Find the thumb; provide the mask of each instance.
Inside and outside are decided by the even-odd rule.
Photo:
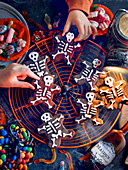
[[[17,81],[16,86],[16,87],[25,88],[29,88],[34,90],[35,88],[33,85],[27,82],[21,81]]]
[[[93,33],[93,37],[92,37],[94,40],[97,34],[97,28],[93,25],[91,23],[91,28]]]
[[[62,36],[66,35],[64,34],[69,31],[71,24],[70,22],[66,22],[62,35]]]

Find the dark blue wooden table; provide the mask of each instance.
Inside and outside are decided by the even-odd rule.
[[[54,18],[59,12],[63,15],[62,16],[61,21],[59,25],[59,29],[62,31],[65,24],[66,19],[68,15],[68,7],[64,0],[3,0],[1,1],[7,3],[12,6],[16,9],[17,9],[21,14],[24,9],[27,12],[32,19],[41,25],[47,30],[47,26],[43,19],[44,18],[44,14],[47,13],[51,18],[52,23]],[[56,149],[57,154],[57,158],[55,162],[53,164],[49,164],[49,165],[43,163],[33,164],[29,167],[29,170],[57,170],[59,166],[60,161],[64,160],[65,164],[65,170],[68,170],[69,168],[67,157],[63,154],[60,153],[58,149]],[[109,8],[113,13],[114,14],[115,13],[117,9],[119,9],[123,8],[128,9],[128,1],[126,0],[107,0],[109,1],[103,0],[94,0],[95,5],[96,4],[101,4]],[[71,149],[64,149],[67,150],[71,154],[73,161],[74,170],[80,170],[89,169],[86,167],[84,167],[78,159],[84,155],[87,148],[85,147],[81,147],[83,148]],[[0,106],[3,110],[9,119],[13,119],[13,116],[8,99],[8,89],[0,89]],[[44,144],[37,141],[36,142],[36,153],[33,160],[41,158],[47,159],[51,159],[51,152],[47,145]],[[118,169],[122,170],[125,169],[123,156],[124,157],[126,151],[124,150],[109,166],[104,169],[108,170],[106,169],[113,170]],[[28,22],[27,21],[29,28],[31,36],[33,31],[38,30],[39,29]],[[97,43],[101,45],[102,45],[104,40],[104,36],[100,37],[97,37],[95,41]],[[118,128],[118,124],[116,127]]]

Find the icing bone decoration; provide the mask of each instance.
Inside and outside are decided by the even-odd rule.
[[[39,104],[39,103],[43,103],[48,106],[49,110],[50,109],[56,104],[52,101],[54,96],[54,95],[60,93],[61,89],[59,86],[54,84],[54,76],[49,74],[47,74],[43,76],[39,79],[41,80],[38,80],[34,81],[35,86],[36,84],[36,88],[35,92],[34,97],[30,97],[29,101],[31,101],[29,102],[35,106]]]
[[[80,43],[75,43],[73,42],[74,38],[74,34],[70,32],[69,31],[66,35],[66,38],[61,36],[56,36],[55,39],[57,43],[57,46],[54,53],[52,53],[52,55],[53,59],[58,60],[62,59],[66,59],[67,63],[67,65],[72,65],[71,60],[72,56],[73,58],[74,51],[79,50],[81,46]]]
[[[68,130],[63,126],[64,116],[62,114],[58,114],[53,117],[51,113],[47,112],[45,113],[41,116],[42,123],[38,129],[37,129],[39,134],[45,134],[47,137],[49,141],[48,146],[51,148],[55,148],[59,146],[60,146],[61,142],[62,137],[63,138],[66,139],[70,139],[74,136],[75,132],[72,130]]]
[[[75,75],[74,78],[75,82],[81,85],[81,84],[85,84],[84,83],[90,86],[92,88],[90,89],[91,91],[96,90],[96,89],[95,85],[98,79],[100,74],[102,74],[106,76],[105,72],[100,71],[101,61],[99,59],[95,59],[91,62],[93,63],[86,62],[88,61],[84,61],[82,62],[84,65],[84,67],[82,71],[81,71],[79,75]]]
[[[48,61],[49,63],[50,59],[48,56],[39,56],[39,53],[37,52],[31,52],[29,55],[30,61],[29,62],[25,62],[25,65],[28,67],[35,73],[40,77],[44,75],[44,74],[48,74],[49,70],[48,72],[47,63]]]
[[[95,93],[91,92],[87,92],[86,95],[86,97],[87,101],[80,99],[77,100],[77,103],[81,105],[80,111],[80,115],[78,117],[77,116],[75,120],[78,124],[82,123],[88,118],[96,123],[93,125],[99,125],[103,124],[103,120],[99,118],[98,111],[98,109],[97,108],[101,106],[104,106],[104,104],[101,100],[97,100],[95,96]]]

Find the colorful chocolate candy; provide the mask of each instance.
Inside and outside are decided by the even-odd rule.
[[[34,146],[33,139],[30,134],[26,129],[19,126],[19,124],[13,123],[14,124],[9,124],[2,126],[0,126],[0,169],[9,169],[14,170],[12,169],[21,170],[27,170],[29,165],[32,161],[32,159],[34,155]]]

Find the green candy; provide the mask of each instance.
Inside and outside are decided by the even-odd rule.
[[[93,5],[90,9],[90,11],[96,11],[97,5]]]
[[[1,157],[2,160],[5,160],[6,159],[6,155],[4,154],[2,154]]]
[[[24,144],[22,143],[20,143],[20,146],[24,146]]]
[[[12,124],[11,127],[13,129],[15,129],[16,125],[14,124]]]
[[[24,130],[23,132],[23,136],[26,137],[27,137],[27,134]]]
[[[32,147],[28,147],[27,152],[31,152],[32,151]]]

